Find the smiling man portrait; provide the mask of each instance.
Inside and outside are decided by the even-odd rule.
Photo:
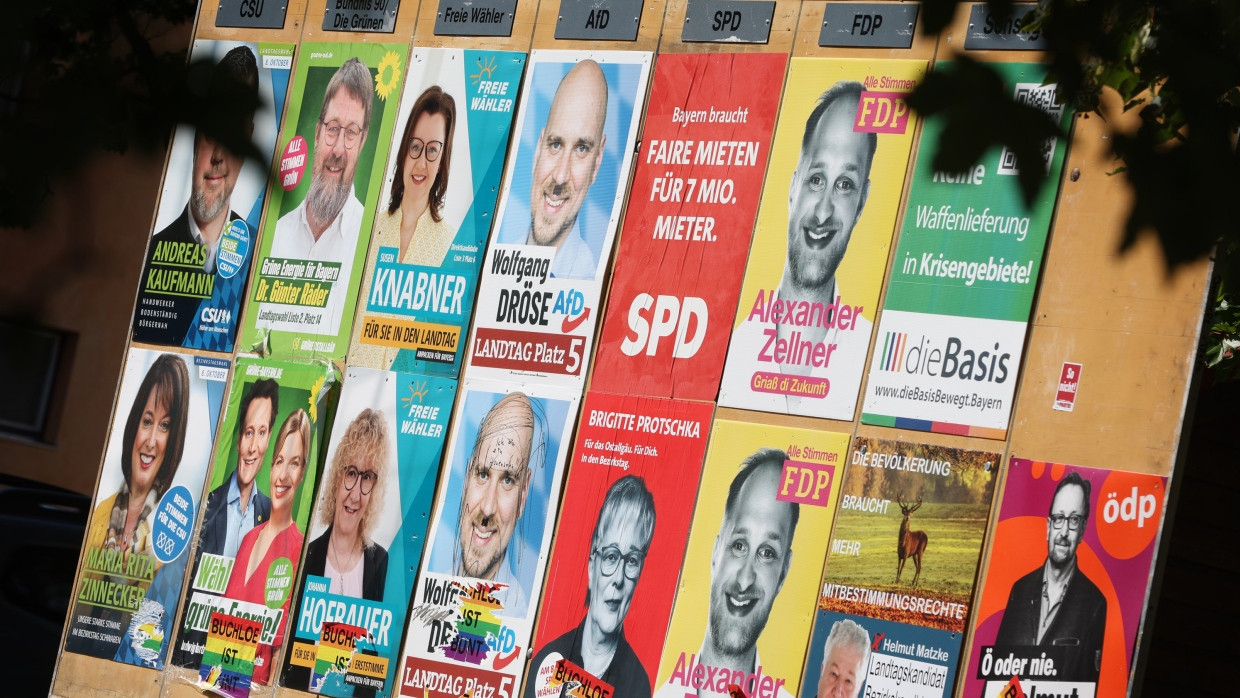
[[[277,220],[269,257],[339,263],[341,267],[331,295],[320,323],[307,329],[322,334],[333,334],[338,331],[344,308],[344,290],[348,285],[365,208],[353,189],[360,154],[368,137],[374,97],[374,80],[368,67],[355,56],[346,61],[332,76],[328,83],[314,131],[311,181],[303,202]]]
[[[496,595],[506,610],[519,616],[525,615],[529,601],[529,592],[521,578],[520,542],[518,532],[529,494],[533,473],[543,468],[546,449],[545,423],[528,396],[518,391],[503,396],[487,412],[479,424],[471,454],[465,466],[456,535],[451,557],[451,569],[444,571],[456,576],[497,581],[507,586]],[[536,564],[536,560],[527,560],[526,565]]]
[[[776,499],[787,453],[776,448],[762,448],[745,458],[730,485],[724,507],[724,516],[712,550],[710,573],[709,607],[706,630],[696,661],[711,677],[726,673],[736,680],[722,682],[737,684],[750,695],[755,695],[761,685],[765,696],[792,697],[783,679],[773,679],[764,668],[756,644],[766,628],[774,604],[786,581],[793,559],[792,543],[800,514],[800,504]],[[685,698],[685,686],[668,681],[657,693],[658,698]],[[729,695],[710,690],[721,682],[708,682],[696,691],[699,698]]]
[[[536,143],[529,200],[530,224],[525,244],[553,247],[555,251],[550,276],[574,279],[592,278],[595,274],[598,260],[582,235],[579,216],[589,190],[597,177],[607,141],[604,131],[608,105],[608,84],[598,62],[586,59],[575,64],[558,84],[545,124],[539,133]]]
[[[850,298],[839,282],[837,274],[848,251],[853,232],[863,214],[870,189],[870,173],[877,149],[878,135],[855,129],[856,114],[864,87],[858,81],[838,81],[818,97],[806,121],[788,191],[786,255],[778,288],[760,288],[754,307],[816,308],[822,311],[823,321],[791,320],[792,312],[751,313],[735,330],[729,350],[721,404],[733,405],[730,387],[749,383],[755,368],[808,379],[808,386],[825,384],[827,393],[799,395],[749,389],[738,393],[747,409],[843,418],[845,402],[850,420],[856,393],[847,383],[860,380],[873,323],[861,314],[863,308],[846,305]]]
[[[1096,585],[1079,569],[1077,550],[1085,534],[1090,512],[1091,483],[1076,472],[1069,472],[1057,485],[1047,517],[1047,556],[1045,562],[1013,584],[995,640],[995,646],[1030,646],[1057,648],[1064,654],[1054,656],[1057,674],[1063,681],[1096,681],[1099,675],[1107,611],[1106,599]]]

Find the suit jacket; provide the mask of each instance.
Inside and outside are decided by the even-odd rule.
[[[1074,572],[1061,604],[1041,643],[1036,642],[1042,595],[1043,565],[1020,579],[1012,587],[995,641],[995,645],[1055,647],[1065,649],[1064,663],[1056,663],[1059,680],[1096,681],[1099,675],[1100,663],[1107,611],[1106,600],[1095,584],[1078,568]]]
[[[388,560],[388,552],[376,543],[364,548],[363,569],[363,598],[370,601],[383,602]],[[328,546],[333,529],[330,525],[325,532],[307,545],[305,561],[302,566],[300,589],[303,596],[299,604],[304,603],[306,579],[308,575],[321,576],[325,574]],[[305,691],[309,686],[312,677],[309,667],[295,665],[291,663],[292,651],[285,653],[282,685]],[[360,686],[354,686],[354,696],[374,696],[376,691]],[[398,692],[389,688],[388,694],[394,695]],[[392,650],[397,651],[401,648],[394,643]],[[302,613],[299,608],[297,618]],[[363,654],[375,654],[367,651]]]
[[[210,492],[206,502],[204,523],[200,533],[198,553],[222,554],[227,535],[227,502],[229,486],[236,477],[235,473],[221,485]],[[270,518],[271,500],[254,485],[252,489],[250,505],[256,515],[256,526]]]
[[[135,341],[181,346],[197,317],[202,300],[198,298],[191,298],[151,293],[150,297],[158,297],[161,301],[173,303],[170,310],[175,317],[159,319],[167,325],[166,329],[143,327],[135,322],[133,326],[133,337]],[[154,235],[150,243],[139,284],[140,296],[145,298],[148,294],[143,291],[149,274],[152,268],[151,256],[159,242],[196,243],[190,231],[188,203],[181,215],[165,228]],[[240,219],[238,214],[229,210],[229,221]],[[139,311],[142,306],[141,297],[139,303]]]
[[[192,587],[187,592],[187,597],[193,593],[192,584],[197,575],[203,553],[222,554],[227,534],[227,513],[226,509],[229,486],[236,476],[234,472],[223,484],[211,491],[208,495],[204,509],[204,519],[199,535],[198,546],[190,578]],[[173,648],[173,665],[185,667],[197,667],[201,660],[201,656],[184,650],[183,646],[188,643],[205,644],[206,633],[186,629],[182,626],[182,631]],[[270,519],[271,500],[253,485],[249,509],[255,512],[257,516],[256,526]]]
[[[388,558],[388,552],[376,543],[364,548],[363,571],[363,591],[362,598],[373,601],[382,601],[385,587]],[[324,576],[328,546],[333,527],[329,526],[323,534],[309,543],[303,569],[305,575]]]

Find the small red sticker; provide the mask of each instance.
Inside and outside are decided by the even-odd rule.
[[[1073,411],[1079,384],[1082,365],[1077,363],[1064,362],[1058,384],[1056,398],[1053,406],[1055,410],[1068,411]]]

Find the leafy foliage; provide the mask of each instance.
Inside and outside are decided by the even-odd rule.
[[[1240,240],[1231,202],[1240,188],[1240,161],[1234,144],[1240,123],[1240,3],[1230,0],[1043,0],[1023,18],[1026,29],[1040,31],[1048,41],[1047,62],[1061,95],[1080,112],[1098,115],[1105,89],[1119,94],[1126,110],[1138,110],[1140,125],[1135,131],[1111,134],[1117,170],[1131,185],[1136,197],[1125,226],[1122,248],[1128,249],[1143,235],[1154,234],[1163,248],[1169,272],[1216,249],[1221,283],[1206,349],[1210,363],[1229,362],[1240,342],[1234,255]],[[161,51],[157,48],[168,31],[183,31],[198,9],[196,0],[67,0],[10,3],[0,34],[0,227],[29,226],[36,220],[57,176],[76,171],[95,152],[162,149],[176,123],[187,123],[208,130],[236,152],[258,156],[245,134],[228,129],[236,119],[214,112],[205,98],[206,67],[186,65],[183,50]],[[950,73],[933,72],[909,102],[924,115],[942,115],[945,127],[934,165],[944,171],[961,171],[989,147],[1004,144],[1025,162],[1035,157],[1039,143],[1056,128],[1041,111],[1013,103],[990,68],[964,57]],[[960,9],[958,0],[923,0],[919,16],[926,34],[940,34]],[[1020,168],[1022,191],[1030,201],[1045,184],[1043,167]],[[1010,0],[987,0],[990,11],[1002,20],[1021,7]]]
[[[1153,234],[1162,246],[1169,273],[1185,263],[1201,259],[1217,248],[1218,278],[1222,278],[1205,350],[1209,364],[1231,361],[1240,342],[1240,316],[1234,308],[1240,289],[1235,256],[1240,240],[1232,199],[1240,189],[1240,159],[1235,146],[1240,120],[1240,4],[1231,0],[1043,0],[1022,19],[1026,31],[1040,31],[1047,41],[1048,81],[1058,83],[1060,97],[1081,112],[1104,118],[1100,109],[1105,89],[1119,94],[1125,111],[1138,110],[1139,124],[1135,131],[1112,130],[1111,141],[1118,174],[1126,178],[1136,196],[1125,225],[1121,249],[1130,249],[1143,235]],[[935,74],[913,93],[910,104],[924,115],[941,115],[947,124],[934,165],[956,171],[990,146],[1005,144],[1024,160],[1045,129],[1034,124],[1037,116],[1015,108],[1007,95],[993,91],[993,75],[986,65],[964,60],[961,71]],[[924,0],[921,16],[926,32],[941,33],[956,10],[957,0]],[[1040,168],[1021,168],[1025,200],[1030,200],[1045,183],[1039,180]],[[989,11],[1001,18],[1015,10],[1012,0],[989,0]],[[990,124],[976,115],[992,115]]]

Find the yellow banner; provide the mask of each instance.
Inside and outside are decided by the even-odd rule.
[[[413,350],[428,349],[456,353],[459,342],[460,328],[454,326],[388,318],[367,314],[362,321],[361,336],[365,343]]]

